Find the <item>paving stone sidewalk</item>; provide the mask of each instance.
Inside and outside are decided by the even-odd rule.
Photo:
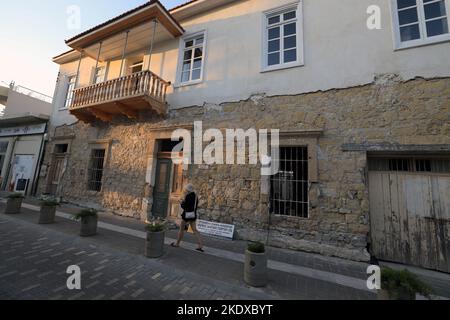
[[[0,276],[0,299],[55,299],[82,300],[109,299],[169,299],[173,300],[212,299],[231,299],[236,300],[259,299],[265,300],[278,298],[267,293],[220,281],[185,270],[169,268],[161,261],[147,259],[140,255],[131,254],[84,239],[51,230],[16,218],[0,216],[0,249],[1,255]],[[66,272],[69,265],[78,265],[82,271],[82,290],[68,291],[66,283],[68,276]]]
[[[1,257],[5,264],[0,266],[0,297],[9,299],[26,298],[91,299],[95,298],[104,299],[226,299],[371,299],[375,297],[372,293],[315,279],[273,270],[269,272],[270,285],[263,289],[250,288],[242,282],[243,264],[236,261],[201,254],[191,250],[166,248],[166,253],[161,259],[150,260],[143,257],[143,241],[138,238],[107,230],[100,230],[98,236],[86,239],[77,236],[79,227],[77,223],[66,219],[57,218],[57,224],[44,226],[36,225],[37,211],[23,209],[21,214],[13,216],[0,215],[0,247]],[[82,292],[71,293],[65,287],[66,276],[65,269],[69,264],[79,264],[83,271],[84,286]],[[122,225],[142,230],[142,224],[136,221],[101,214],[101,221],[113,219],[115,223],[122,219]],[[207,245],[213,245],[215,241],[224,246],[236,246],[236,242],[227,242],[207,238]],[[319,257],[317,262],[328,268]],[[3,212],[4,204],[0,204],[0,212]],[[51,281],[41,281],[47,277],[51,277]],[[216,295],[211,293],[214,288]],[[102,264],[105,259],[109,260]]]

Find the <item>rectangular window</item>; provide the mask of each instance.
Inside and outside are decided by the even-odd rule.
[[[280,147],[280,157],[279,161],[280,169],[279,173],[271,177],[270,212],[277,215],[293,216],[297,217],[308,218],[309,202],[308,151],[308,147]]]
[[[392,0],[394,9],[394,19],[396,22],[397,31],[398,47],[406,47],[436,42],[446,40],[450,40],[448,21],[448,12],[449,0]]]
[[[62,154],[67,153],[68,149],[68,144],[56,144],[54,148],[54,153],[57,154]]]
[[[76,76],[71,76],[70,78],[69,76],[68,83],[66,97],[64,108],[60,109],[63,110],[68,109],[72,103],[73,97],[74,92],[76,84]]]
[[[182,62],[180,76],[180,83],[187,83],[201,81],[203,73],[203,69],[205,53],[205,34],[202,34],[183,40],[182,57]]]
[[[265,28],[266,28],[264,41],[265,45],[264,56],[264,68],[273,68],[293,65],[301,63],[300,59],[301,43],[302,39],[301,34],[300,27],[299,5],[297,5],[274,12],[268,13],[265,16]]]
[[[105,81],[106,69],[106,67],[102,66],[103,67],[99,67],[94,71],[93,84],[97,84],[101,83]]]
[[[143,71],[143,61],[139,61],[135,63],[130,66],[130,70],[131,74],[133,74],[138,73]]]
[[[88,173],[89,178],[88,183],[88,190],[100,192],[102,188],[102,182],[104,166],[105,152],[107,151],[104,149],[92,149],[90,163]]]

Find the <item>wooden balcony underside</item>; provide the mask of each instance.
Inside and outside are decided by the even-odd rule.
[[[113,118],[118,115],[123,115],[131,119],[138,119],[139,112],[147,110],[155,113],[161,116],[165,116],[166,112],[166,105],[148,96],[140,95],[141,96],[129,97],[124,99],[101,102],[88,105],[78,108],[71,109],[70,112],[79,119],[85,122],[92,122],[97,119],[106,122],[112,121]]]
[[[152,112],[161,116],[165,116],[167,111],[166,95],[166,91],[170,83],[166,82],[149,71],[145,71],[140,73],[116,79],[91,86],[75,90],[72,104],[69,111],[80,120],[87,123],[91,123],[97,119],[106,122],[112,121],[115,116],[122,115],[132,119],[137,119],[140,111],[146,110]]]

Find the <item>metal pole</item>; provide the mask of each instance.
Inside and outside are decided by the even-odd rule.
[[[123,73],[123,69],[125,57],[127,45],[128,43],[129,31],[130,33],[129,29],[126,33],[125,44],[123,49],[121,65],[120,70],[120,77],[122,77]]]
[[[152,39],[150,49],[149,56],[148,69],[150,72],[151,60],[152,55],[153,51],[153,47],[156,33],[157,22],[158,23],[156,19],[154,19],[153,22],[154,22],[153,27],[154,25]]]
[[[98,67],[101,51],[103,42],[100,42],[99,50],[98,53],[96,63],[95,72],[96,72]]]
[[[77,73],[75,83],[75,89],[78,85],[79,79],[80,68],[83,55],[83,50],[81,50],[80,53],[80,57],[77,69]]]

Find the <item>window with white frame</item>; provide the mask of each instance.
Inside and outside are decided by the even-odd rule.
[[[99,66],[101,67],[97,67],[94,71],[93,82],[93,84],[97,84],[101,83],[105,81],[106,69],[106,67],[104,66]]]
[[[193,82],[201,81],[203,73],[204,60],[205,56],[205,34],[203,33],[183,40],[182,62],[180,75],[179,82],[182,84]]]
[[[268,12],[265,13],[264,54],[264,68],[269,69],[301,64],[301,43],[302,41],[300,24],[301,22],[301,4],[295,4],[295,5]]]
[[[60,110],[64,110],[69,108],[72,102],[73,98],[74,91],[75,89],[77,76],[72,76],[68,78],[68,81],[67,90],[65,103],[62,109]]]
[[[393,0],[394,18],[396,27],[397,47],[405,47],[430,43],[445,40],[450,40],[448,17],[448,9],[450,0]]]

